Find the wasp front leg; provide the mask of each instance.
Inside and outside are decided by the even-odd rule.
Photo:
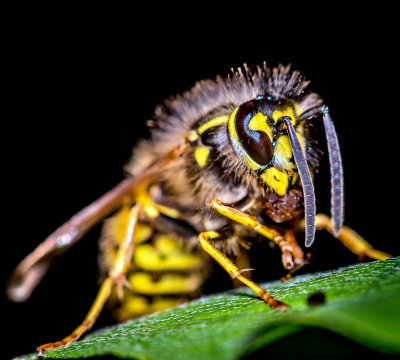
[[[304,264],[304,259],[303,252],[295,240],[293,242],[291,237],[283,236],[276,231],[267,227],[259,222],[255,217],[227,205],[216,199],[211,201],[210,206],[222,215],[251,229],[252,229],[261,235],[271,240],[278,245],[282,252],[282,262],[285,269],[290,270],[299,265]]]
[[[274,309],[285,311],[288,309],[288,305],[276,299],[266,291],[250,280],[242,275],[241,276],[242,272],[249,269],[243,269],[241,270],[236,266],[221,252],[212,245],[209,241],[220,237],[219,233],[215,231],[209,231],[207,232],[200,233],[199,237],[199,241],[203,249],[226,270],[233,279],[237,279],[245,285],[252,289],[259,297],[263,299],[265,303]]]
[[[295,236],[294,230],[293,229],[289,229],[284,232],[284,237],[287,243],[288,243],[292,246],[293,250],[293,256],[295,265],[290,269],[289,270],[287,274],[281,278],[282,283],[283,282],[289,280],[295,272],[302,268],[304,265],[308,264],[308,260],[310,259],[311,255],[310,253],[307,253],[305,258],[304,256],[304,252],[303,251],[297,243]]]
[[[59,341],[42,345],[37,348],[38,355],[41,355],[47,351],[55,349],[75,341],[81,337],[83,333],[90,329],[99,315],[111,293],[113,286],[117,286],[117,290],[119,294],[122,294],[122,286],[126,285],[129,286],[125,278],[125,274],[131,258],[132,256],[134,245],[134,237],[133,237],[135,226],[138,220],[139,206],[135,205],[130,212],[129,223],[124,242],[120,246],[114,263],[107,277],[103,283],[92,306],[84,320],[71,334]]]

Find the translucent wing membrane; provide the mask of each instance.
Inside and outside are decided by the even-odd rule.
[[[338,236],[342,228],[344,216],[344,202],[343,179],[343,174],[342,163],[338,140],[336,132],[333,123],[329,114],[328,108],[325,107],[323,113],[323,120],[326,134],[329,156],[331,176],[331,212],[334,236]]]
[[[284,117],[282,120],[286,125],[294,157],[303,187],[305,219],[305,244],[308,248],[313,243],[315,234],[315,216],[316,212],[315,197],[314,187],[309,169],[307,164],[306,159],[297,136],[290,117]]]
[[[81,239],[83,235],[102,219],[108,215],[127,201],[127,199],[132,198],[134,189],[142,183],[151,179],[166,168],[176,157],[180,156],[186,144],[183,144],[173,149],[162,156],[155,162],[151,164],[138,175],[127,178],[100,198],[82,210],[55,231],[18,265],[12,275],[7,288],[8,297],[15,301],[25,301],[30,295],[47,271],[53,259]]]

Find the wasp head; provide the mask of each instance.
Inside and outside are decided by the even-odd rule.
[[[294,139],[300,144],[301,150],[305,152],[306,141],[304,134],[304,121],[299,121],[300,117],[296,104],[291,102],[275,103],[264,97],[260,97],[236,107],[229,117],[228,124],[228,132],[234,150],[237,156],[242,159],[248,168],[257,172],[262,180],[281,197],[287,193],[290,181],[294,182],[298,177],[298,171],[293,154]],[[290,123],[293,133],[289,132],[286,122]],[[292,133],[296,139],[290,138]]]
[[[343,200],[341,160],[335,132],[327,108],[322,106],[305,111],[294,101],[279,102],[263,96],[259,96],[255,99],[244,103],[236,107],[229,116],[227,129],[232,146],[236,154],[250,170],[257,172],[261,180],[276,193],[280,196],[287,194],[290,184],[294,184],[299,177],[303,188],[306,229],[306,245],[310,246],[314,239],[315,225],[315,193],[312,179],[307,161],[306,151],[307,141],[304,132],[304,126],[308,118],[318,115],[323,115],[329,150],[332,176],[332,213],[335,226],[335,235],[339,234],[342,224],[342,208]]]

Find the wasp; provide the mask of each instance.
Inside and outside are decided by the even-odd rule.
[[[128,176],[114,188],[75,215],[53,233],[19,264],[11,278],[8,291],[11,298],[18,301],[27,299],[48,269],[53,259],[69,248],[97,223],[105,219],[100,244],[100,260],[104,278],[96,299],[83,322],[69,335],[59,341],[42,345],[37,348],[39,354],[71,343],[92,327],[107,301],[114,303],[116,318],[123,320],[172,307],[200,294],[204,283],[211,274],[210,265],[213,259],[236,281],[249,287],[270,307],[277,311],[286,311],[290,306],[274,297],[251,280],[245,254],[254,241],[267,241],[281,250],[283,268],[291,274],[308,262],[303,249],[296,240],[297,234],[305,234],[305,248],[313,243],[316,229],[328,230],[356,255],[385,260],[389,255],[375,249],[351,229],[343,225],[344,207],[342,162],[337,135],[328,108],[319,95],[308,89],[309,81],[288,65],[269,68],[265,63],[260,66],[239,68],[226,77],[219,76],[212,80],[199,81],[192,89],[158,106],[152,120],[147,121],[151,131],[150,138],[138,143],[126,168]],[[311,127],[322,127],[325,132],[331,176],[331,216],[316,213],[314,179],[321,157],[321,151],[312,135]]]

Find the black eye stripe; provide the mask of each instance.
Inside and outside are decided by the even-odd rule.
[[[273,147],[271,141],[265,132],[250,130],[248,126],[251,119],[258,111],[258,108],[255,102],[247,102],[240,106],[236,115],[235,122],[235,128],[240,142],[247,154],[258,164],[262,166],[269,164],[273,156]]]

